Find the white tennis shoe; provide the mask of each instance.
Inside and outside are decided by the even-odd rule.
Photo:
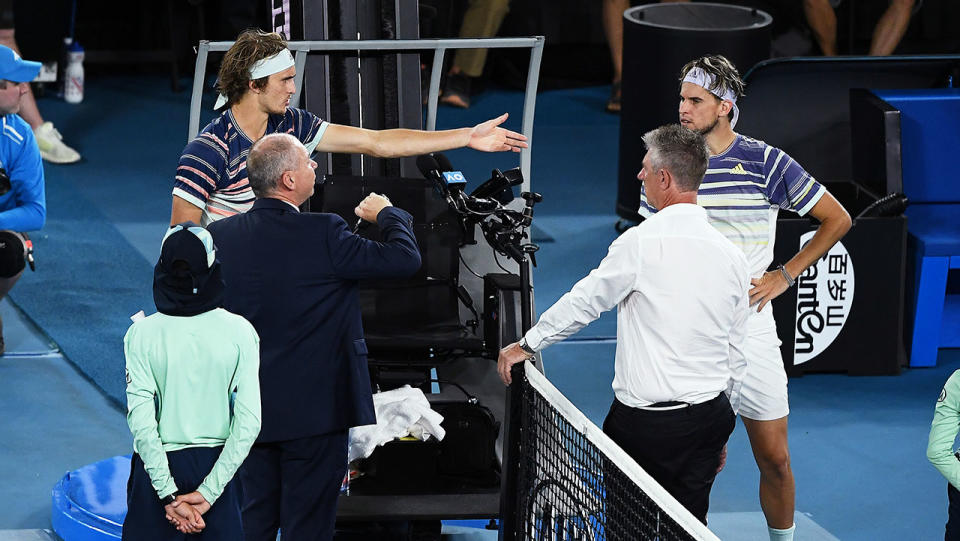
[[[43,123],[40,128],[36,129],[34,132],[42,158],[50,163],[63,164],[75,163],[81,159],[80,154],[75,150],[62,142],[62,136],[50,121]]]

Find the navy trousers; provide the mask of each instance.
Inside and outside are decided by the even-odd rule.
[[[709,496],[720,462],[720,454],[735,426],[735,416],[724,392],[715,398],[706,402],[674,410],[654,411],[632,408],[615,400],[603,424],[603,431],[632,457],[648,473],[705,525],[709,503]]]
[[[945,541],[960,541],[960,492],[948,482],[947,488],[949,504],[948,509],[948,521],[946,524]]]
[[[275,541],[278,529],[282,532],[282,538],[294,541],[329,540],[333,538],[335,528],[337,501],[342,480],[347,468],[348,431],[344,430],[326,434],[293,440],[254,444],[240,471],[244,499],[242,507],[243,526],[246,541]]]
[[[164,509],[139,456],[135,453],[131,460],[131,471],[127,487],[127,513],[122,530],[122,540],[127,541],[185,541],[189,540],[220,541],[235,541],[243,538],[240,504],[239,487],[235,479],[227,484],[222,494],[203,517],[206,527],[200,534],[183,534],[166,520]],[[166,453],[171,473],[180,492],[187,493],[197,489],[212,469],[223,447],[195,447]]]

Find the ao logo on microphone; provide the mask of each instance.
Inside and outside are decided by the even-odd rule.
[[[447,184],[456,184],[458,183],[465,184],[466,180],[462,172],[458,171],[448,171],[442,173],[443,176]]]
[[[794,366],[799,365],[813,359],[822,352],[834,341],[841,331],[850,313],[854,294],[854,269],[851,257],[841,242],[837,242],[828,252],[797,278],[797,292],[796,331],[794,349]],[[801,236],[800,241],[801,249],[811,240],[815,232],[811,231]]]

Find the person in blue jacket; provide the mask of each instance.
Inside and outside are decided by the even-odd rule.
[[[20,277],[27,263],[32,264],[32,245],[24,232],[42,229],[45,222],[46,212],[43,168],[40,153],[32,129],[18,114],[23,96],[29,89],[29,84],[38,74],[41,63],[24,60],[10,48],[0,45],[0,123],[3,131],[0,137],[0,301],[6,296]],[[2,329],[2,319],[0,319],[0,355],[5,351]]]

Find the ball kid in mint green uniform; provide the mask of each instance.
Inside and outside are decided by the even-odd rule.
[[[128,511],[121,536],[125,540],[173,540],[194,539],[243,540],[237,483],[232,480],[260,431],[259,338],[250,322],[221,308],[224,286],[211,235],[201,227],[188,223],[174,226],[166,233],[154,276],[154,297],[158,312],[131,325],[124,339],[127,374],[127,419],[135,442],[127,493]]]
[[[948,481],[947,488],[949,504],[945,536],[945,541],[960,541],[960,482],[960,457],[954,453],[954,443],[960,427],[960,370],[953,373],[944,385],[937,402],[928,441],[927,456],[930,461]]]

